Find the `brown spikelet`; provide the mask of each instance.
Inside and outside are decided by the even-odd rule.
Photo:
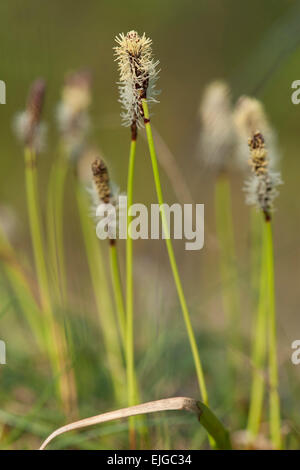
[[[30,117],[30,124],[28,133],[27,138],[27,144],[32,146],[35,130],[39,123],[40,123],[46,88],[45,81],[42,79],[37,79],[32,85],[29,95],[27,103],[27,111]]]
[[[271,220],[271,214],[273,210],[273,203],[278,194],[277,186],[282,184],[281,176],[279,172],[272,171],[269,167],[269,160],[267,157],[267,151],[265,147],[265,141],[263,136],[258,130],[249,140],[250,155],[249,164],[251,167],[254,174],[252,176],[245,184],[245,190],[247,195],[246,202],[251,205],[256,205],[259,209],[263,211],[265,218],[267,222]]]
[[[250,158],[249,163],[253,171],[257,176],[262,175],[266,173],[269,162],[267,156],[267,151],[265,147],[265,141],[263,135],[257,130],[251,139],[250,137],[248,143],[250,150],[251,155]]]
[[[105,203],[109,203],[111,198],[110,181],[107,167],[103,160],[97,158],[91,165],[93,176],[94,182],[97,189],[98,195],[100,200]]]

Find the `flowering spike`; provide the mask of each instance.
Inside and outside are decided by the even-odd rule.
[[[57,120],[59,129],[64,143],[71,159],[76,161],[81,154],[85,144],[86,137],[90,127],[90,121],[88,113],[88,109],[91,101],[91,95],[90,91],[91,85],[91,76],[89,72],[84,70],[70,74],[66,77],[64,86],[62,90],[62,97],[57,109]]]
[[[107,217],[109,221],[108,228],[108,236],[110,240],[110,244],[115,244],[120,220],[125,221],[127,211],[126,206],[123,205],[124,201],[120,201],[118,189],[111,186],[107,167],[104,161],[98,158],[91,165],[93,176],[94,186],[91,192],[93,202],[94,210],[93,212],[96,213],[96,222],[100,222],[105,217]],[[101,239],[106,238],[104,228],[102,225],[97,223],[96,234]]]
[[[31,122],[32,132],[34,132],[34,127],[40,122],[46,87],[45,81],[42,79],[37,79],[33,84],[30,90],[27,105],[27,110],[31,118]]]
[[[235,140],[235,136],[233,123],[230,90],[227,84],[222,81],[213,81],[205,89],[201,102],[199,110],[199,116],[201,123],[201,130],[199,144],[200,156],[206,166],[218,172],[222,171],[226,168],[234,150]]]
[[[249,141],[250,155],[249,164],[251,167],[254,174],[246,183],[244,189],[247,193],[246,202],[251,205],[255,205],[262,210],[265,216],[266,220],[270,220],[273,209],[273,204],[274,200],[279,194],[277,188],[282,182],[280,172],[274,172],[269,169],[269,160],[267,157],[267,152],[263,135],[258,130]]]
[[[263,135],[268,147],[270,158],[269,164],[270,168],[275,169],[280,159],[280,154],[278,150],[277,140],[277,136],[274,130],[271,126],[269,122],[262,102],[254,98],[246,96],[241,96],[237,102],[234,111],[233,116],[237,137],[236,160],[241,169],[245,170],[249,150],[247,147],[247,138],[255,133],[259,128]]]
[[[159,61],[155,62],[152,56],[152,40],[146,37],[144,33],[141,37],[136,31],[130,31],[125,35],[122,33],[115,38],[118,45],[114,47],[115,53],[119,66],[120,79],[119,86],[120,99],[119,100],[122,105],[123,111],[121,115],[124,126],[131,126],[136,124],[140,127],[143,123],[143,116],[142,99],[147,98],[148,102],[157,102],[155,98],[158,92],[155,89],[155,83],[158,77],[158,72],[157,68]]]
[[[46,86],[44,80],[40,78],[33,82],[29,94],[27,102],[26,110],[23,111],[17,114],[14,120],[14,129],[17,136],[24,145],[38,152],[43,149],[46,130],[45,126],[41,121],[41,117],[44,101]]]
[[[98,196],[101,201],[105,203],[109,203],[111,198],[110,181],[107,167],[103,160],[96,159],[92,164],[93,179],[97,190]]]

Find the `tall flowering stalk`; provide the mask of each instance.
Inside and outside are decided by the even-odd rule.
[[[114,48],[120,76],[119,86],[120,102],[122,106],[122,111],[121,115],[123,124],[131,129],[131,139],[129,157],[127,188],[127,201],[128,205],[127,220],[127,224],[128,230],[126,243],[126,352],[128,395],[128,402],[129,406],[134,405],[136,400],[135,384],[134,349],[134,336],[133,327],[134,323],[133,304],[133,245],[130,230],[130,226],[131,218],[129,214],[129,210],[133,202],[133,190],[136,147],[137,131],[143,124],[143,116],[142,99],[146,97],[146,91],[148,87],[153,91],[152,97],[152,101],[155,101],[155,83],[157,76],[157,68],[158,62],[153,62],[151,51],[151,40],[144,35],[140,36],[136,31],[131,31],[124,35],[123,33],[116,37],[116,41],[118,45]],[[134,447],[134,422],[132,418],[129,423],[132,445]]]
[[[104,215],[107,211],[114,220],[110,220],[109,228],[116,232],[117,228],[116,219],[117,214],[116,213],[119,209],[117,202],[117,198],[113,195],[111,188],[108,170],[105,162],[101,159],[96,159],[92,164],[92,171],[94,183],[100,203],[102,206],[102,212]],[[125,346],[126,328],[126,315],[122,289],[117,250],[117,246],[116,233],[109,233],[110,236],[109,241],[109,246],[112,282],[120,332],[123,345]]]
[[[281,449],[280,410],[280,402],[278,390],[278,374],[275,301],[273,240],[271,224],[274,200],[278,195],[277,187],[282,183],[280,173],[272,171],[269,167],[269,163],[263,135],[258,131],[249,139],[250,157],[249,161],[254,175],[245,183],[246,201],[249,205],[254,205],[262,212],[264,221],[262,267],[260,301],[257,318],[253,349],[253,360],[254,366],[248,428],[251,438],[255,437],[259,427],[263,398],[263,381],[261,377],[265,353],[265,341],[268,341],[268,363],[270,422],[270,435],[273,448]]]
[[[176,261],[172,243],[169,233],[169,229],[164,208],[164,202],[156,154],[150,121],[150,117],[147,100],[145,97],[142,102],[144,114],[144,120],[147,136],[153,172],[157,195],[158,202],[161,208],[160,211],[163,228],[165,235],[166,244],[170,263],[183,315],[194,360],[199,387],[203,402],[208,405],[208,397],[202,366],[199,354],[195,336],[190,317],[180,277]]]
[[[125,36],[122,34],[117,40],[119,44],[117,52],[121,77],[121,84],[120,93],[121,99],[124,109],[123,117],[127,123],[129,118],[134,119],[138,126],[145,125],[157,194],[159,204],[163,205],[163,198],[156,155],[150,122],[149,108],[148,103],[155,102],[156,98],[155,83],[158,77],[158,72],[157,67],[159,62],[154,60],[152,56],[152,41],[144,35],[140,36],[135,31],[131,31]],[[207,393],[201,364],[195,338],[190,319],[179,275],[172,245],[169,235],[165,213],[162,205],[161,215],[163,225],[166,236],[166,243],[172,269],[187,329],[195,362],[198,380],[203,400],[207,404]]]
[[[248,171],[248,166],[247,164],[249,151],[248,142],[248,137],[254,135],[258,128],[268,144],[269,166],[272,170],[276,169],[280,161],[281,156],[278,150],[277,140],[277,136],[269,121],[267,114],[262,102],[255,98],[243,95],[238,99],[233,111],[233,117],[236,133],[236,141],[235,158],[237,165],[243,172]],[[259,296],[260,286],[261,247],[262,243],[261,216],[253,206],[250,213],[251,249],[251,282],[253,293],[253,306],[255,307]]]
[[[126,312],[121,279],[117,247],[117,235],[118,225],[117,220],[121,218],[127,218],[127,214],[124,214],[124,207],[119,203],[117,191],[113,190],[111,185],[107,166],[103,159],[96,159],[92,164],[92,169],[94,184],[97,193],[99,206],[97,207],[96,216],[99,214],[100,222],[103,215],[106,215],[108,219],[109,243],[111,274],[113,288],[118,320],[122,343],[124,350],[126,362],[127,364],[127,357],[126,352],[127,344],[126,340],[127,336]],[[139,391],[135,371],[133,371],[134,375],[133,377],[134,401],[139,402]],[[133,418],[130,421],[130,438],[131,448],[136,446],[135,438],[134,423]],[[144,440],[147,439],[147,428],[142,424],[140,431]],[[97,235],[101,238],[107,234],[102,233],[104,228],[97,224]],[[144,420],[140,418],[138,419],[143,422]]]
[[[85,70],[72,73],[67,76],[62,90],[61,99],[57,107],[56,115],[60,138],[59,154],[52,170],[52,178],[49,185],[49,205],[52,210],[52,217],[56,222],[51,232],[52,223],[50,215],[49,220],[50,247],[56,272],[63,278],[64,270],[63,225],[63,212],[64,190],[67,173],[70,166],[76,168],[75,175],[76,197],[79,216],[91,279],[95,300],[100,322],[114,393],[117,403],[123,404],[123,394],[121,388],[123,380],[123,361],[122,352],[119,344],[118,329],[116,324],[107,275],[102,251],[97,239],[93,223],[90,216],[90,201],[86,189],[91,179],[91,169],[89,164],[88,175],[83,176],[80,169],[85,159],[91,152],[87,144],[87,139],[91,125],[89,113],[89,109],[91,102],[91,74]],[[59,264],[55,262],[56,256],[59,260]]]
[[[236,142],[235,129],[233,120],[230,90],[227,84],[221,81],[214,81],[207,86],[202,97],[199,113],[201,124],[200,143],[199,154],[206,168],[210,169],[215,176],[214,194],[216,229],[220,254],[220,270],[222,301],[228,341],[235,350],[239,347],[239,330],[241,310],[240,306],[239,283],[234,226],[232,214],[232,203],[231,188],[228,169],[232,166],[232,161]],[[236,381],[236,356],[229,351],[229,366],[230,378],[233,388]],[[235,393],[226,397],[231,407],[236,399],[236,394],[240,391],[236,388]]]
[[[157,157],[150,123],[149,104],[157,101],[156,97],[158,93],[155,89],[159,71],[157,69],[159,62],[154,60],[152,56],[152,40],[143,35],[139,36],[137,32],[131,30],[126,36],[122,34],[117,37],[118,46],[115,48],[120,72],[120,98],[123,108],[122,117],[125,125],[130,125],[134,140],[136,136],[135,129],[145,126],[158,201],[161,207],[161,218],[171,267],[192,351],[200,391],[204,403],[208,404],[208,399],[205,381],[196,341],[179,274],[172,244],[169,233],[169,229],[166,217],[159,173]],[[127,213],[128,234],[127,247],[127,313],[126,345],[128,388],[129,405],[134,404],[134,366],[132,288],[132,249],[129,226],[131,219]],[[132,201],[133,170],[135,147],[131,147],[129,168],[128,187],[128,208],[130,208]],[[215,423],[216,429],[221,430],[222,424],[216,419]],[[215,445],[214,439],[210,438],[211,445]]]
[[[109,276],[107,275],[103,253],[95,232],[95,227],[89,210],[90,202],[86,188],[86,183],[91,180],[91,167],[89,164],[89,177],[85,176],[79,169],[78,174],[78,180],[76,183],[76,192],[77,202],[81,226],[93,290],[100,323],[107,363],[112,383],[114,396],[118,404],[124,404],[124,394],[122,388],[125,380],[123,358],[119,340],[118,325],[115,318],[114,308],[109,285]],[[95,207],[101,201],[99,192],[100,188],[97,183],[92,192]],[[98,181],[96,168],[99,162],[98,158],[93,164],[92,173],[96,173],[93,177]],[[93,206],[93,212],[97,209]],[[103,196],[102,190],[100,195]],[[95,156],[93,151],[92,156]]]
[[[63,224],[63,206],[65,187],[65,183],[70,163],[75,163],[81,155],[86,144],[86,139],[90,126],[90,121],[88,113],[88,109],[91,101],[91,95],[90,91],[91,83],[91,77],[88,71],[80,71],[71,74],[66,77],[62,92],[61,100],[58,104],[56,114],[58,127],[60,135],[60,142],[58,150],[58,156],[52,166],[48,189],[48,225],[49,251],[51,256],[52,268],[56,283],[58,296],[63,306],[66,302],[67,290],[67,283],[65,263]]]
[[[58,391],[63,403],[65,411],[68,415],[72,408],[72,393],[68,376],[68,365],[66,355],[66,340],[64,332],[59,323],[55,318],[51,299],[44,244],[39,202],[37,174],[37,155],[42,147],[45,127],[41,120],[41,115],[43,106],[45,91],[45,82],[41,79],[37,79],[32,85],[29,96],[26,110],[17,116],[15,122],[15,127],[17,132],[25,147],[25,170],[26,182],[27,202],[31,234],[36,269],[38,282],[41,306],[44,314],[44,331],[46,346],[51,362],[54,375],[59,384]]]

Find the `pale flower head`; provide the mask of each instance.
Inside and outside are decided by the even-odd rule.
[[[158,78],[159,71],[157,69],[159,61],[154,61],[152,54],[152,40],[146,37],[144,33],[141,37],[136,31],[130,31],[125,36],[122,32],[115,39],[118,45],[114,48],[120,76],[119,85],[120,102],[123,110],[121,115],[124,126],[131,126],[135,124],[139,126],[143,125],[143,118],[142,99],[146,98],[149,103],[157,102],[156,97],[158,93],[155,89],[155,84]]]
[[[77,160],[85,144],[85,141],[90,128],[90,120],[88,111],[91,101],[91,94],[90,90],[91,86],[91,77],[89,73],[85,71],[81,71],[70,75],[66,78],[64,86],[62,90],[62,97],[60,102],[57,107],[56,115],[59,129],[65,146],[71,159]]]
[[[222,81],[214,81],[206,87],[200,104],[199,113],[201,128],[199,143],[199,151],[200,157],[207,166],[218,172],[225,168],[233,154],[235,142],[235,132],[233,123],[230,90],[227,84]]]
[[[263,104],[257,99],[246,96],[241,96],[237,102],[233,114],[237,137],[236,160],[241,169],[245,170],[246,168],[249,152],[247,142],[248,137],[254,134],[258,128],[263,135],[268,148],[270,168],[275,169],[279,163],[280,155],[278,150],[277,137],[275,132],[269,123]]]

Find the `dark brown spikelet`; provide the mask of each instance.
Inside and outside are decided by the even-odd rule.
[[[93,177],[95,185],[97,189],[98,195],[100,200],[105,203],[109,203],[111,198],[110,181],[107,167],[103,160],[97,158],[92,164],[91,168],[92,168]]]
[[[30,124],[28,133],[27,138],[27,144],[31,146],[33,143],[34,134],[37,126],[40,123],[43,106],[45,94],[46,86],[44,79],[37,79],[32,85],[30,90],[28,99],[27,104],[27,111],[30,117]]]
[[[251,155],[250,158],[249,163],[253,171],[257,176],[265,174],[268,166],[267,151],[265,147],[265,141],[263,136],[258,130],[251,139],[250,137],[248,143],[250,150]]]

